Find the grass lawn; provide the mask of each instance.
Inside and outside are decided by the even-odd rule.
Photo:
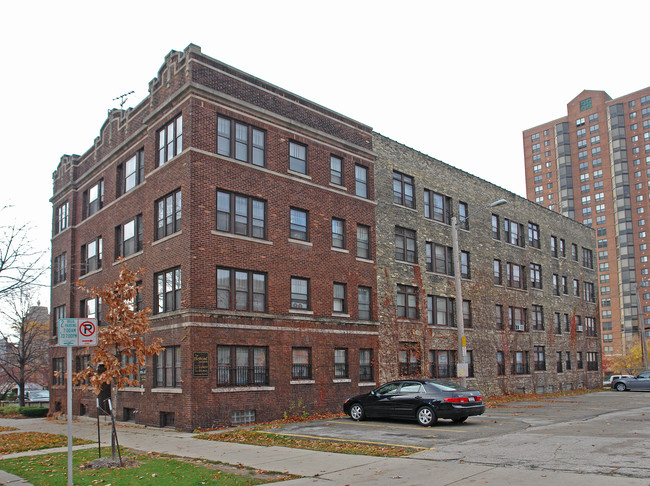
[[[73,458],[73,476],[75,485],[167,485],[253,485],[293,478],[287,475],[260,472],[255,470],[197,460],[186,460],[154,454],[139,454],[122,448],[122,457],[132,459],[140,463],[136,467],[120,469],[80,469],[80,466],[98,457],[97,449],[74,451]],[[36,485],[63,486],[67,485],[67,453],[57,453],[44,455],[1,460],[0,469],[17,475]],[[102,449],[102,457],[110,456],[110,448]]]
[[[385,457],[399,457],[409,455],[422,450],[422,448],[402,448],[376,445],[344,440],[338,441],[316,438],[312,439],[289,436],[254,428],[252,429],[239,429],[226,432],[210,434],[206,433],[196,436],[200,439],[242,443],[264,446],[277,446],[347,454],[367,455]]]

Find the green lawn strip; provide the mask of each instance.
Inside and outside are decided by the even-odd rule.
[[[385,457],[399,457],[409,455],[422,450],[421,448],[405,448],[356,442],[347,440],[337,441],[329,439],[311,438],[305,438],[285,435],[253,428],[254,429],[241,429],[211,434],[205,433],[196,436],[200,439],[241,443],[263,446],[277,446],[311,450],[326,452]]]
[[[67,446],[67,436],[48,433],[36,432],[10,432],[12,433],[0,434],[0,454],[8,454],[29,451],[46,449]],[[73,445],[90,444],[92,441],[81,439],[73,438]]]
[[[141,454],[122,448],[122,458],[135,460],[139,465],[129,468],[97,469],[80,469],[80,466],[98,457],[97,450],[82,450],[73,452],[73,476],[75,485],[146,485],[150,484],[163,485],[200,485],[204,484],[233,486],[258,484],[294,478],[288,475],[269,474],[259,471],[200,460],[188,460],[155,454]],[[0,460],[0,469],[19,476],[36,485],[63,486],[67,485],[67,452],[11,459]],[[102,448],[102,457],[110,457],[110,448]]]

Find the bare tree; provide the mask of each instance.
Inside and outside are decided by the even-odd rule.
[[[21,407],[25,405],[25,385],[31,378],[40,374],[45,375],[48,369],[48,353],[49,319],[47,315],[47,309],[43,308],[43,312],[38,312],[41,308],[33,305],[33,297],[29,288],[23,287],[19,291],[13,293],[6,300],[6,308],[0,311],[8,322],[8,330],[4,331],[0,330],[0,337],[4,342],[4,349],[0,356],[0,369],[11,381],[15,382],[19,389],[19,401]]]
[[[0,210],[0,256],[0,298],[34,285],[46,270],[41,264],[41,260],[45,252],[37,250],[32,246],[30,232],[32,228],[29,224],[21,224],[14,222],[7,223],[9,206],[2,206]]]

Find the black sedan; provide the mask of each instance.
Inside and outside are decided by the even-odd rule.
[[[626,378],[620,378],[612,382],[612,388],[618,391],[635,390],[643,390],[650,391],[650,371],[640,372],[636,377]]]
[[[475,390],[470,390],[450,382],[422,379],[407,379],[389,382],[368,393],[350,398],[343,404],[343,411],[355,420],[361,420],[365,418],[388,418],[416,420],[423,426],[427,426],[435,424],[438,418],[449,419],[457,423],[462,423],[470,416],[483,414],[485,410],[482,393]]]

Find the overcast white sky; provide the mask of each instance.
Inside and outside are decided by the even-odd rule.
[[[114,98],[133,89],[127,106],[136,104],[147,95],[148,85],[170,50],[183,50],[190,42],[199,45],[205,54],[366,124],[382,134],[521,195],[525,195],[522,130],[565,115],[567,103],[585,89],[603,90],[615,98],[650,85],[647,48],[650,1],[571,1],[355,1],[220,1],[38,1],[5,3],[0,24],[0,42],[4,46],[0,84],[4,112],[0,120],[3,169],[0,181],[0,205],[14,204],[13,218],[34,225],[33,241],[36,248],[50,249],[52,176],[62,154],[82,154],[91,147],[110,108],[119,107]],[[49,303],[49,289],[40,294],[44,304]]]

